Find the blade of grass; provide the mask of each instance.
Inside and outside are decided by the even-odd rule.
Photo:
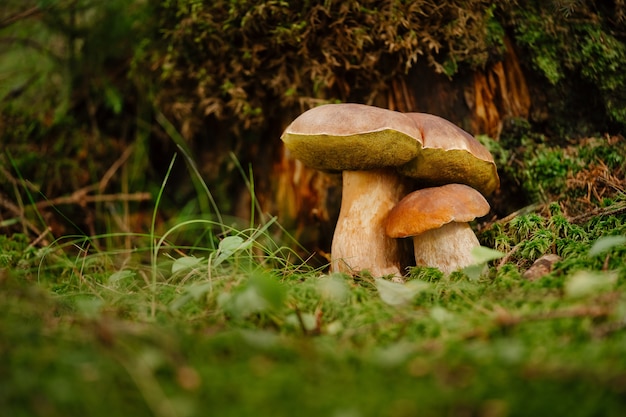
[[[151,317],[154,319],[156,312],[156,298],[157,266],[157,257],[160,245],[154,245],[154,243],[157,213],[165,187],[170,175],[176,159],[176,154],[174,154],[167,171],[156,198],[151,221],[150,234],[150,245],[153,245],[151,252],[151,280],[152,286],[151,290],[152,294],[151,311]]]
[[[43,216],[37,208],[34,198],[28,187],[24,187],[25,192],[31,205],[34,209],[37,217],[45,230],[49,230],[48,225],[44,219]],[[22,185],[27,183],[17,165],[17,164],[9,151],[5,149],[5,153],[11,165],[15,171]],[[19,209],[20,209],[22,216],[22,221],[34,227],[31,222],[28,222],[24,216],[23,218],[24,208],[23,203],[21,199],[20,195],[17,189],[15,190],[16,198],[20,205]],[[52,240],[54,240],[54,237],[50,229],[49,234]],[[38,230],[34,230],[39,236],[41,232],[37,229]],[[61,212],[60,214],[67,219]],[[28,227],[23,227],[26,229]]]
[[[223,224],[223,220],[220,211],[214,198],[211,192],[203,179],[201,174],[195,162],[191,156],[191,153],[184,139],[172,124],[161,112],[157,112],[156,119],[173,141],[183,156],[188,167],[194,175],[192,176],[192,180],[196,188],[203,191],[207,197],[211,205],[219,224]],[[208,212],[208,207],[203,207],[203,212]],[[199,191],[198,196],[202,195]],[[200,200],[200,204],[202,205],[202,200]]]
[[[265,219],[259,203],[255,193],[254,180],[253,174],[251,165],[249,168],[249,172],[246,174],[240,162],[234,153],[230,151],[230,156],[235,165],[240,173],[249,191],[251,200],[250,205],[250,228],[254,227],[255,221],[255,213],[258,212],[260,217],[261,222],[264,223]]]

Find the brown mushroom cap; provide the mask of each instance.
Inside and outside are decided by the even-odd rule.
[[[308,110],[295,119],[286,129],[281,138],[292,155],[308,166],[317,169],[330,171],[361,170],[399,166],[415,158],[421,147],[421,134],[412,119],[402,113],[367,105],[348,103],[324,105]]]
[[[429,230],[438,228],[450,222],[461,222],[465,223],[487,214],[490,208],[489,204],[479,192],[464,184],[448,184],[444,186],[421,189],[413,192],[404,197],[388,214],[386,226],[386,235],[393,238],[400,238],[418,235]]]
[[[422,136],[423,148],[415,158],[399,168],[399,172],[407,176],[421,180],[425,185],[439,185],[451,183],[461,183],[469,185],[485,195],[489,195],[499,187],[499,179],[496,166],[492,155],[483,145],[470,134],[448,121],[438,116],[422,113],[406,113],[407,117],[412,119],[420,131]]]
[[[450,122],[438,116],[422,113],[402,113],[372,106],[352,103],[324,105],[308,110],[295,119],[286,129],[281,138],[292,155],[311,168],[328,171],[365,170],[396,166],[400,174],[419,180],[425,185],[439,185],[451,183],[464,183],[488,195],[499,187],[499,179],[495,163],[489,151],[471,135]]]

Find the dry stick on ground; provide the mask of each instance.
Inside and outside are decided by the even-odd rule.
[[[502,224],[506,223],[510,221],[514,218],[523,215],[539,211],[545,208],[546,204],[535,203],[530,205],[529,205],[518,210],[492,223],[493,224]],[[486,229],[491,226],[491,223],[482,228]]]
[[[39,190],[37,187],[28,181],[22,179],[18,179],[14,177],[11,173],[2,166],[0,164],[0,174],[1,174],[14,186],[18,186],[18,185],[31,190],[31,191],[38,192]]]
[[[82,206],[90,203],[125,201],[143,201],[150,200],[152,196],[147,192],[105,194],[89,195],[89,193],[97,190],[102,193],[117,170],[127,161],[133,150],[132,146],[129,146],[118,159],[106,172],[98,184],[94,184],[87,186],[75,191],[69,196],[63,196],[35,203],[34,207],[38,210],[52,206],[64,204],[76,204]],[[34,245],[41,243],[46,247],[49,242],[42,237],[51,230],[48,226],[46,232],[42,232],[24,216],[24,210],[18,206],[5,196],[0,194],[0,206],[8,211],[22,222],[25,227],[37,236],[36,241],[30,244]],[[15,185],[19,185],[36,192],[40,191],[30,182],[15,178],[5,169],[0,166],[0,172],[7,180]]]
[[[51,200],[47,200],[36,203],[35,206],[37,209],[64,204],[76,204],[83,207],[90,203],[112,202],[127,201],[143,201],[150,200],[152,196],[149,192],[140,192],[128,194],[123,193],[99,195],[88,195],[87,193],[95,187],[92,185],[78,190],[68,196],[59,197]],[[94,236],[92,243],[97,246],[97,241]],[[90,228],[93,232],[93,227]]]
[[[0,29],[7,27],[21,20],[40,14],[43,10],[38,6],[36,6],[10,16],[1,21],[0,22]]]
[[[12,215],[18,218],[25,228],[31,231],[36,235],[41,236],[42,232],[24,216],[23,211],[20,207],[15,204],[11,201],[7,197],[0,193],[0,207],[5,209],[9,211]],[[46,244],[47,244],[47,240],[41,240]]]
[[[49,233],[51,233],[52,229],[49,225],[38,237],[31,242],[25,250],[25,252],[26,252],[37,245],[41,242],[46,242],[46,243],[43,244],[47,246],[47,242],[47,241],[44,240],[45,236]]]
[[[498,271],[503,265],[504,265],[508,262],[512,255],[517,251],[520,246],[521,245],[515,245],[512,249],[507,252],[504,257],[503,256],[497,266]]]
[[[102,202],[127,201],[143,201],[151,199],[152,195],[148,192],[126,193],[122,193],[99,195],[88,195],[88,193],[94,186],[88,186],[75,191],[71,195],[59,197],[49,200],[42,201],[35,204],[38,209],[63,204],[73,204],[84,205],[89,203]]]
[[[514,327],[524,323],[573,318],[581,318],[601,319],[610,317],[615,312],[616,302],[603,305],[586,305],[560,309],[553,311],[532,314],[518,315],[511,313],[503,307],[496,305],[493,309],[495,315],[492,322],[501,329]],[[601,336],[610,332],[619,330],[625,327],[624,323],[607,323],[604,327],[600,328],[600,333],[596,336]],[[486,335],[485,329],[482,327],[465,332],[460,338],[467,340]]]
[[[564,309],[541,313],[518,316],[514,316],[507,312],[498,311],[496,319],[496,323],[501,326],[506,327],[526,322],[569,318],[581,318],[585,317],[592,318],[601,318],[610,316],[615,310],[613,306],[580,306],[572,308]]]
[[[111,166],[105,173],[100,181],[98,185],[98,190],[101,195],[103,193],[110,180],[114,175],[117,171],[128,159],[132,153],[134,149],[133,145],[128,145],[122,154]]]
[[[128,145],[122,154],[111,166],[105,173],[99,183],[98,190],[99,194],[103,194],[106,187],[113,176],[120,168],[126,168],[125,163],[128,159],[134,150],[134,145]],[[111,204],[107,205],[114,221],[122,231],[130,233],[131,229],[129,222],[129,200],[123,200],[123,216],[121,219],[115,215],[114,210]],[[123,193],[128,193],[128,186],[127,169],[122,169],[122,178],[121,183]],[[125,240],[125,248],[130,251],[131,245],[130,235],[126,235]]]
[[[608,207],[598,208],[589,212],[569,219],[569,221],[575,224],[580,224],[584,223],[594,217],[599,216],[606,216],[615,215],[619,214],[626,213],[626,202],[622,202]]]
[[[111,179],[117,171],[127,160],[130,156],[133,150],[133,146],[128,146],[123,153],[111,166],[105,173],[99,183],[87,186],[75,191],[69,196],[64,196],[40,202],[36,204],[37,208],[42,208],[54,205],[63,204],[76,204],[83,205],[88,203],[101,202],[126,201],[143,201],[151,199],[151,194],[147,192],[106,194],[102,194]],[[88,193],[95,190],[101,194],[95,195],[88,195]]]

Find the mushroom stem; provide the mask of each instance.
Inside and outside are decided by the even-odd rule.
[[[344,171],[341,208],[331,247],[331,272],[342,272],[354,274],[367,269],[374,277],[392,274],[402,276],[401,272],[404,250],[402,240],[387,237],[385,233],[385,221],[388,213],[406,193],[408,189],[407,180],[390,169],[379,169],[364,171]]]
[[[479,241],[468,223],[463,223],[451,222],[439,228],[429,230],[413,237],[415,260],[417,266],[423,266],[438,267],[445,275],[475,263],[472,253],[472,249],[480,245]]]

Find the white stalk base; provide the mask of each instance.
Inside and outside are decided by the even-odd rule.
[[[401,239],[388,238],[385,234],[385,221],[388,213],[406,193],[408,188],[405,179],[390,169],[380,169],[365,171],[344,171],[341,208],[331,247],[331,272],[343,272],[353,275],[366,270],[376,277],[390,275],[402,276],[404,245]]]
[[[463,223],[451,222],[437,229],[433,229],[413,237],[415,260],[417,266],[422,266],[437,267],[445,274],[449,274],[457,270],[476,263],[471,253],[473,248],[480,246],[479,241],[468,223]]]

